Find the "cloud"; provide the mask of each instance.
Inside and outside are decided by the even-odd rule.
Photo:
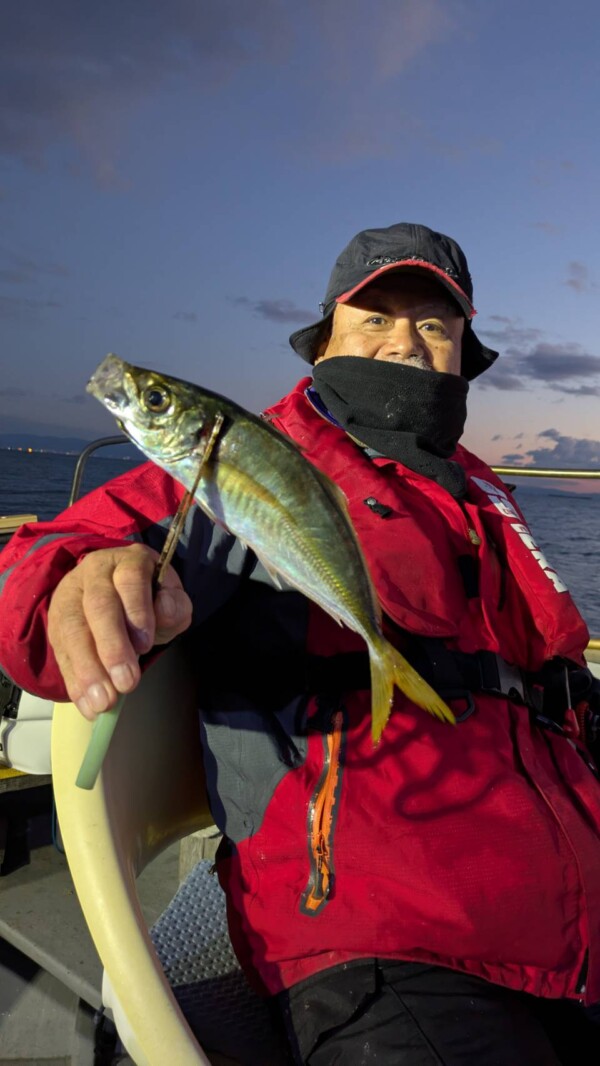
[[[600,357],[583,351],[580,345],[575,343],[556,344],[540,343],[531,351],[524,356],[513,350],[508,352],[509,355],[516,355],[519,359],[521,372],[534,379],[555,382],[559,380],[593,376],[600,374]]]
[[[568,268],[570,276],[566,280],[564,284],[577,292],[589,292],[598,290],[598,285],[590,279],[588,267],[583,263],[579,261],[571,261]]]
[[[490,388],[494,388],[501,391],[520,391],[525,388],[525,384],[519,370],[516,360],[512,360],[501,356],[486,373],[484,377],[478,379],[478,387],[485,389]]]
[[[574,396],[600,396],[600,385],[588,385],[574,386],[550,384],[549,387],[555,391]]]
[[[554,157],[539,159],[536,162],[535,169],[532,176],[533,183],[539,186],[546,187],[550,186],[552,183],[556,183],[557,179],[572,175],[576,170],[576,165],[574,161],[568,158],[558,159]]]
[[[271,321],[294,324],[308,324],[315,319],[315,313],[304,309],[298,308],[291,300],[285,299],[276,299],[274,300],[260,300],[254,306],[255,313]]]
[[[548,221],[541,221],[537,222],[529,223],[530,228],[535,228],[551,236],[559,234],[562,230],[562,227]]]
[[[332,166],[363,160],[389,160],[397,158],[400,144],[406,159],[407,145],[422,154],[424,150],[451,161],[463,160],[471,154],[496,156],[502,148],[496,137],[469,134],[467,140],[452,131],[441,137],[429,121],[423,120],[412,96],[410,82],[403,83],[422,56],[427,55],[429,65],[437,57],[444,63],[444,46],[448,47],[453,39],[469,31],[464,5],[454,0],[377,0],[374,18],[362,0],[310,0],[311,20],[319,29],[309,29],[315,54],[313,65],[319,72],[319,91],[318,110],[311,108],[308,119],[300,122],[291,150],[298,160],[311,159]],[[326,116],[326,135],[324,131],[322,116]]]
[[[43,393],[34,388],[24,389],[18,387],[0,388],[0,399],[24,399],[31,400],[35,398],[43,397],[45,401],[48,399],[48,393],[44,391]],[[52,393],[51,400],[77,406],[84,404],[92,408],[93,402],[83,389],[74,394],[66,395],[59,393]]]
[[[4,387],[0,389],[0,396],[4,399],[17,399],[29,397],[32,394],[27,390],[17,387]]]
[[[305,154],[324,150],[333,162],[368,156],[380,158],[397,151],[397,136],[414,134],[435,151],[453,158],[464,153],[451,134],[444,142],[418,121],[412,106],[402,112],[394,95],[394,108],[388,108],[391,84],[409,71],[419,57],[437,49],[469,29],[463,0],[377,0],[374,17],[361,0],[309,0],[303,5],[290,0],[169,0],[104,0],[100,3],[75,3],[71,0],[29,0],[25,3],[4,5],[0,42],[0,151],[29,165],[43,168],[51,147],[60,142],[71,174],[87,169],[105,186],[124,187],[120,158],[134,117],[148,100],[184,89],[186,104],[201,116],[203,106],[214,108],[214,96],[247,69],[280,73],[300,103],[280,133],[287,149]],[[486,154],[499,149],[494,139],[475,137],[468,150]],[[375,132],[372,114],[385,106],[386,119]],[[322,135],[325,115],[328,135]]]
[[[365,17],[365,6],[362,0],[310,0],[311,19],[317,24],[327,61],[323,68],[328,76],[345,83],[356,78],[357,71],[364,69],[367,56],[370,70],[379,81],[384,82],[394,78],[404,71],[423,50],[440,42],[457,29],[458,13],[456,6],[439,0],[377,0],[375,17]]]
[[[0,282],[7,284],[19,284],[28,282],[31,280],[27,273],[16,269],[4,268],[0,268]]]
[[[237,306],[250,307],[256,315],[275,322],[302,325],[310,324],[318,317],[316,312],[297,307],[294,302],[286,298],[252,301],[245,296],[232,298],[230,302]]]
[[[527,454],[527,465],[548,466],[560,468],[589,468],[600,467],[600,441],[574,437],[561,434],[557,429],[551,428],[538,434],[538,439],[547,439],[553,442],[553,447],[545,446],[530,449]],[[523,456],[512,453],[502,457],[503,462],[510,464],[522,462]]]
[[[483,337],[499,346],[514,345],[528,345],[541,339],[544,331],[531,327],[522,325],[522,320],[518,318],[512,318],[500,315],[489,315],[486,320],[494,324],[492,328],[486,326],[478,327],[476,331],[478,335]]]
[[[9,284],[26,284],[38,280],[40,276],[67,277],[69,273],[68,269],[62,264],[54,262],[41,260],[35,260],[4,247],[0,251],[0,261],[4,261],[4,265],[0,267],[0,281]]]
[[[320,124],[304,129],[299,140],[293,150],[297,159],[302,160],[308,151],[310,158],[326,165],[337,165],[364,159],[392,160],[397,154],[399,141],[418,141],[422,143],[428,141],[426,128],[416,116],[396,105],[387,117],[384,131],[371,121],[372,95],[366,95],[361,99],[349,100],[346,108],[334,106],[333,111],[338,116],[335,123],[330,125],[325,137]],[[453,145],[452,150],[458,154],[458,145]]]
[[[196,312],[179,311],[174,313],[172,317],[176,319],[190,323],[195,323],[198,319]]]
[[[41,312],[47,309],[54,309],[62,306],[59,302],[52,300],[44,300],[30,299],[19,297],[0,296],[0,320],[17,321],[23,322],[28,321],[37,321]]]
[[[285,52],[288,18],[278,0],[263,0],[257,5],[240,0],[173,0],[167,5],[161,0],[105,0],[101,3],[72,4],[72,0],[30,0],[25,4],[10,4],[3,13],[0,40],[1,99],[0,110],[0,143],[4,154],[41,168],[50,145],[65,138],[79,150],[101,182],[115,182],[117,149],[132,113],[155,89],[179,85],[183,79],[200,88],[213,88],[227,80],[233,72],[257,56],[264,61],[281,61]]]
[[[600,395],[600,356],[585,352],[579,344],[572,342],[560,344],[540,342],[528,351],[513,347],[507,348],[505,354],[490,368],[481,384],[483,388],[490,387],[505,391],[523,390],[531,382],[541,383],[553,390],[571,395],[582,396]],[[576,379],[583,379],[578,384]]]

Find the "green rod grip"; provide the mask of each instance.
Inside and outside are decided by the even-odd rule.
[[[98,716],[93,725],[92,732],[76,781],[76,786],[85,790],[93,789],[99,774],[123,705],[126,697],[122,694],[114,707]]]

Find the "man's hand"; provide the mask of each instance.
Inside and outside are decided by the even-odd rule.
[[[192,605],[175,571],[169,566],[160,589],[154,601],[152,585],[158,554],[146,546],[135,544],[126,547],[103,549],[92,552],[60,581],[51,599],[48,617],[48,636],[70,698],[86,718],[93,721],[99,713],[114,705],[119,694],[133,691],[140,679],[138,656],[156,644],[166,643],[185,630],[191,622]]]

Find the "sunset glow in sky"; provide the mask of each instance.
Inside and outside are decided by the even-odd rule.
[[[477,333],[502,354],[495,368],[471,386],[466,444],[492,463],[534,461],[559,466],[600,466],[600,136],[600,7],[591,0],[558,5],[529,0],[194,0],[5,0],[0,13],[0,320],[2,331],[1,430],[91,437],[114,431],[114,422],[84,390],[86,381],[108,350],[222,392],[255,411],[278,399],[307,369],[286,343],[291,330],[316,319],[333,260],[356,231],[402,221],[420,222],[452,235],[465,249],[474,279]]]

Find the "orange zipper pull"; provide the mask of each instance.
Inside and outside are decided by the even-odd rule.
[[[333,882],[333,863],[332,859],[334,810],[338,801],[341,779],[341,757],[344,715],[339,709],[332,717],[331,731],[326,733],[323,738],[325,751],[324,766],[316,791],[310,802],[308,824],[311,871],[308,884],[302,899],[301,908],[306,913],[314,915],[324,906],[329,897]]]

